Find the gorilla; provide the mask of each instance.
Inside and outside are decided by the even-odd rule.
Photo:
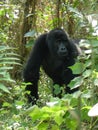
[[[58,84],[59,86],[66,85],[65,92],[70,94],[78,90],[78,88],[72,89],[69,88],[68,85],[72,79],[79,75],[75,74],[73,74],[71,69],[68,67],[75,64],[75,60],[79,54],[80,53],[78,48],[76,44],[71,40],[69,38],[67,34],[64,30],[60,29],[54,29],[49,32],[41,35],[40,35],[35,42],[35,44],[32,50],[26,65],[23,74],[24,82],[29,83],[28,85],[27,83],[26,90],[30,90],[30,94],[28,94],[28,101],[32,103],[33,104],[35,104],[39,96],[38,95],[38,84],[40,67],[42,66],[43,69],[48,76],[52,79],[54,84]]]

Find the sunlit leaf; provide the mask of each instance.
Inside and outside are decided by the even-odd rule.
[[[5,92],[10,93],[10,92],[6,86],[5,85],[0,83],[0,89],[4,91]]]
[[[88,115],[89,116],[93,117],[94,116],[98,116],[98,103],[96,104],[89,110]]]
[[[91,90],[85,90],[82,95],[82,97],[88,99],[92,97],[92,93]]]
[[[35,34],[35,30],[28,32],[23,36],[26,37],[33,37]]]
[[[87,70],[83,73],[83,77],[86,78],[90,76],[91,74],[91,70]]]
[[[84,64],[79,62],[76,63],[72,66],[68,68],[71,68],[74,74],[79,74],[83,72],[84,68]]]
[[[46,121],[47,122],[41,122],[38,126],[38,130],[47,130],[49,125],[50,124]]]
[[[5,67],[1,67],[0,70],[1,72],[5,70],[9,70],[13,69],[13,67],[9,67],[3,66]]]
[[[98,86],[98,79],[95,79],[94,81],[94,85],[97,86]]]
[[[57,102],[59,101],[55,101],[53,102],[49,102],[45,103],[48,104],[46,105],[52,107],[53,106],[59,103]]]
[[[54,119],[57,124],[60,125],[61,125],[63,121],[63,117],[65,113],[62,109],[61,111],[56,112],[55,115]]]
[[[71,89],[77,88],[77,87],[81,86],[83,82],[83,79],[80,75],[79,77],[74,78],[70,83],[69,85]]]

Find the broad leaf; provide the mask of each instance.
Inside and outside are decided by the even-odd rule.
[[[10,92],[6,86],[5,85],[0,83],[0,89],[4,91],[5,92],[10,93]]]

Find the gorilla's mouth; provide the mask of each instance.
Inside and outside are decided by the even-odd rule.
[[[59,53],[60,58],[61,57],[64,57],[68,56],[68,53],[61,53],[63,52]]]

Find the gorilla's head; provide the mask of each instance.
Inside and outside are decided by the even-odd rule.
[[[61,29],[55,29],[51,31],[47,34],[47,40],[46,38],[48,46],[48,47],[51,54],[53,56],[61,58],[77,57],[78,56],[78,52],[75,44],[69,39],[68,34]]]

